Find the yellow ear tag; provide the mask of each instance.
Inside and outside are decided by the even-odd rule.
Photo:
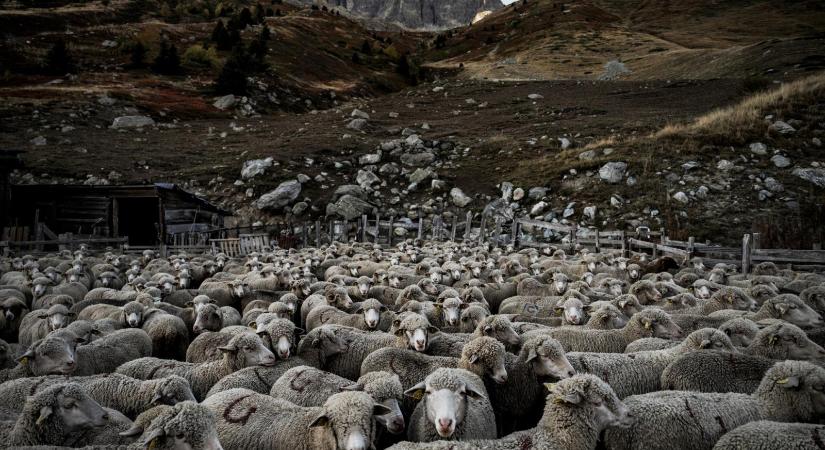
[[[19,362],[23,365],[27,365],[28,361],[28,357],[22,357]]]
[[[553,403],[558,404],[562,404],[565,402],[559,397],[557,397],[553,399]]]
[[[651,329],[651,324],[650,322],[646,322],[644,326],[647,329]]]
[[[544,383],[544,387],[549,391],[552,391],[555,386],[555,383]]]
[[[786,379],[779,380],[775,383],[778,384],[787,384],[788,382],[788,378],[784,378]]]
[[[424,392],[421,390],[419,390],[414,393],[413,398],[414,400],[419,401],[424,397]]]
[[[155,438],[151,440],[147,448],[149,449],[147,450],[152,450],[156,448],[157,444],[157,438]]]

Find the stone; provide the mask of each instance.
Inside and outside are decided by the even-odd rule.
[[[355,109],[351,112],[350,117],[355,118],[360,118],[362,119],[369,120],[370,118],[369,114],[365,112],[358,109]]]
[[[517,188],[513,191],[513,200],[515,201],[519,201],[523,199],[525,195],[525,192],[521,187]]]
[[[620,182],[626,171],[628,165],[624,162],[608,162],[600,168],[599,173],[600,179],[608,183],[614,184]]]
[[[450,190],[450,197],[454,205],[458,207],[462,208],[466,206],[471,202],[472,202],[472,198],[466,195],[460,188],[455,187]]]
[[[751,143],[749,147],[751,153],[762,156],[766,155],[768,150],[766,145],[760,142],[754,142],[756,143]]]
[[[107,106],[112,106],[116,104],[117,100],[105,94],[99,97],[98,97],[97,101],[100,105]]]
[[[822,188],[825,188],[825,169],[821,168],[796,168],[792,173],[796,176],[812,183]]]
[[[636,185],[637,181],[636,177],[634,176],[629,176],[626,181],[627,186],[632,186]]]
[[[359,170],[356,176],[356,181],[359,185],[363,186],[368,187],[375,183],[380,183],[380,178],[371,171],[365,170]]]
[[[500,185],[500,189],[502,193],[502,197],[500,197],[506,201],[509,201],[512,197],[514,187],[512,183],[510,182],[502,182]]]
[[[371,165],[379,163],[381,160],[382,156],[381,152],[376,152],[378,153],[373,153],[367,154],[360,156],[358,160],[360,165]]]
[[[45,146],[47,143],[47,139],[43,136],[38,136],[30,140],[30,143],[35,146]]]
[[[344,195],[335,202],[327,205],[326,215],[335,215],[339,216],[347,220],[351,220],[360,217],[364,214],[371,214],[375,208],[373,205],[357,197],[349,195]]]
[[[261,174],[265,173],[266,169],[273,165],[273,157],[268,157],[264,159],[258,159],[245,161],[242,166],[241,177],[244,179],[249,179]]]
[[[622,206],[623,202],[623,200],[619,195],[613,194],[615,195],[611,195],[610,200],[611,206],[618,208],[618,207]]]
[[[442,86],[437,86],[432,89],[432,92],[436,93],[444,91],[444,87]]]
[[[567,218],[572,216],[575,212],[575,208],[576,202],[572,202],[567,205],[562,214],[563,218]]]
[[[292,211],[293,215],[298,216],[302,215],[309,207],[308,203],[303,201],[297,203],[293,206]]]
[[[217,98],[213,104],[214,107],[220,110],[224,110],[233,107],[237,101],[236,97],[232,93],[224,96]]]
[[[822,146],[822,142],[819,138],[815,137],[811,139],[811,141],[813,145],[817,147],[821,147]]]
[[[400,159],[402,163],[409,166],[418,167],[427,165],[431,163],[435,160],[435,155],[430,152],[424,152],[420,153],[405,153],[401,155]]]
[[[413,183],[420,183],[425,180],[432,177],[433,173],[430,169],[419,168],[409,175],[409,181]]]
[[[730,161],[723,159],[724,160],[720,160],[717,164],[717,169],[725,171],[728,171],[734,168],[734,164]]]
[[[445,189],[446,189],[447,183],[446,181],[437,179],[433,179],[432,181],[431,179],[431,189],[434,191],[441,191]]]
[[[777,154],[772,157],[771,160],[776,167],[779,168],[784,168],[788,167],[792,164],[789,158],[786,157],[782,155]]]
[[[407,235],[408,231],[406,228],[400,227],[395,227],[393,231],[394,235],[398,237],[404,237]]]
[[[147,116],[133,115],[135,116],[123,116],[115,118],[111,127],[111,128],[115,129],[130,128],[136,128],[156,125],[153,119]]]
[[[697,197],[702,198],[702,199],[706,198],[709,192],[709,188],[706,186],[702,185],[697,189],[696,193]]]
[[[256,203],[257,209],[280,209],[290,204],[300,195],[301,189],[301,183],[296,180],[290,180],[283,182],[274,190],[261,196]]]
[[[772,193],[768,191],[763,189],[758,192],[758,197],[760,201],[764,201],[772,197]]]
[[[367,124],[367,119],[357,118],[352,120],[346,125],[346,128],[353,130],[362,130]]]
[[[534,216],[537,215],[542,214],[547,207],[548,205],[545,201],[540,201],[531,207],[530,214]]]
[[[501,222],[511,222],[515,216],[515,214],[509,203],[503,199],[499,198],[486,205],[482,213],[485,216]]]
[[[578,155],[578,158],[582,160],[588,161],[592,160],[596,158],[597,154],[595,150],[589,150],[583,152]]]
[[[681,203],[686,204],[689,202],[689,198],[684,192],[680,191],[673,195],[673,199]]]
[[[542,99],[544,98],[541,94],[533,93],[531,94],[529,94],[528,97],[529,99],[534,100]]]
[[[310,181],[311,179],[310,177],[305,174],[300,174],[295,178],[302,184],[304,184]]]
[[[344,195],[349,195],[361,198],[366,198],[366,193],[361,186],[350,184],[338,186],[333,194],[333,199],[336,199]]]
[[[780,192],[784,191],[784,186],[778,181],[774,178],[768,177],[764,180],[764,184],[767,190],[771,192]]]
[[[390,162],[392,163],[387,163],[383,165],[379,168],[379,173],[384,174],[397,174],[401,171],[400,170],[397,164]]]
[[[535,200],[539,200],[546,196],[549,189],[544,187],[534,187],[528,190],[528,198]]]
[[[416,134],[410,134],[405,141],[405,144],[409,147],[413,148],[423,143],[422,139]]]
[[[783,121],[777,121],[772,124],[771,128],[778,133],[783,135],[788,134],[793,134],[797,130],[789,124]]]
[[[682,164],[682,168],[686,171],[687,171],[700,167],[700,163],[696,161],[689,161],[687,162]]]
[[[583,209],[583,215],[593,221],[595,220],[597,212],[597,207],[595,206],[588,206],[584,208]]]
[[[562,150],[566,150],[572,146],[572,141],[565,137],[561,137],[563,138],[558,138],[559,143]]]

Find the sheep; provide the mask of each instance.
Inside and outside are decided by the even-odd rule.
[[[749,347],[759,330],[756,324],[751,320],[744,318],[735,318],[727,321],[720,325],[718,329],[726,334],[730,339],[734,346],[739,347]]]
[[[10,446],[45,445],[84,445],[83,435],[93,428],[106,426],[109,421],[109,413],[96,402],[77,383],[65,383],[49,387],[27,398],[21,413],[13,425],[0,423],[0,435],[4,436],[3,445]]]
[[[648,351],[661,350],[672,348],[680,345],[680,341],[670,339],[654,338],[643,338],[634,341],[628,344],[623,353],[632,353]]]
[[[518,348],[522,341],[521,337],[516,333],[510,320],[505,315],[495,315],[484,318],[478,325],[472,334],[443,333],[439,333],[435,335],[430,343],[424,349],[428,354],[446,356],[457,356],[461,354],[463,344],[476,337],[487,336],[495,338],[506,346],[512,349]]]
[[[301,315],[301,324],[306,324],[308,315],[313,309],[323,306],[331,306],[344,311],[349,309],[353,303],[346,290],[341,287],[334,287],[330,286],[324,289],[323,295],[313,294],[306,298],[301,305],[300,313]]]
[[[825,394],[821,391],[825,378],[825,369],[806,362],[796,361],[777,362],[767,373],[754,394],[726,393],[702,393],[686,391],[658,392],[628,397],[624,401],[637,420],[634,427],[625,429],[607,429],[604,441],[608,449],[648,448],[663,445],[661,441],[667,441],[669,446],[678,441],[680,447],[688,449],[703,449],[712,447],[721,436],[730,430],[749,422],[766,419],[787,422],[815,422],[825,414]]]
[[[742,292],[731,287],[725,287],[712,294],[708,300],[694,307],[686,308],[673,312],[676,314],[688,314],[709,315],[716,311],[728,309],[734,309],[744,311],[753,311],[756,307],[756,302]]]
[[[727,336],[718,330],[712,329],[701,329],[692,333],[683,341],[674,347],[660,350],[645,351],[628,354],[610,353],[583,353],[571,352],[566,355],[578,373],[593,373],[609,383],[619,397],[624,398],[630,395],[642,394],[659,390],[661,375],[670,363],[683,354],[700,350],[735,351],[735,349]]]
[[[739,353],[723,352],[692,352],[678,357],[665,368],[660,379],[662,390],[672,390],[706,392],[734,392],[749,394],[755,391],[759,385],[766,371],[771,368],[776,361],[766,358]]]
[[[18,344],[11,344],[1,339],[0,340],[0,369],[7,369],[15,366],[17,358],[24,352],[24,348]]]
[[[329,360],[335,356],[348,351],[348,343],[333,332],[332,326],[324,326],[311,331],[298,344],[296,355],[285,360],[278,361],[274,366],[268,367],[258,366],[245,368],[225,376],[214,385],[207,394],[207,397],[226,390],[236,388],[245,388],[261,393],[268,393],[273,385],[288,369],[302,365],[326,369]]]
[[[627,324],[627,320],[622,311],[615,306],[609,303],[607,303],[595,309],[589,309],[590,318],[582,328],[587,329],[602,330],[621,329]]]
[[[624,403],[618,399],[608,384],[591,374],[580,374],[553,384],[545,384],[550,392],[546,399],[544,411],[537,427],[493,440],[476,440],[460,442],[448,441],[437,441],[425,444],[415,443],[400,443],[387,450],[520,450],[527,449],[546,450],[595,449],[601,433],[609,427],[625,427],[631,425],[631,418]]]
[[[415,399],[420,400],[411,417],[407,436],[410,441],[427,442],[438,440],[488,439],[496,437],[495,415],[482,381],[477,375],[462,369],[448,368],[439,368],[431,373],[421,382],[407,390],[405,394]]]
[[[570,327],[544,330],[536,330],[526,333],[523,337],[539,334],[545,334],[558,340],[567,351],[615,353],[622,353],[630,342],[646,337],[678,338],[682,332],[680,328],[674,324],[667,313],[654,309],[649,309],[636,314],[632,317],[625,327],[615,330],[589,330]]]
[[[799,296],[801,300],[807,304],[808,306],[821,313],[825,312],[825,286],[815,286],[806,289],[801,292]]]
[[[37,340],[43,338],[51,331],[66,327],[73,319],[75,315],[69,311],[65,305],[60,304],[56,304],[45,310],[32,311],[23,318],[20,325],[19,342],[23,345],[27,347]]]
[[[74,348],[77,342],[69,343],[60,336],[48,336],[34,343],[24,354],[17,358],[17,365],[12,368],[0,370],[0,382],[26,377],[57,374],[70,374],[77,369]]]
[[[390,413],[376,417],[377,421],[392,434],[399,434],[405,430],[405,422],[397,400],[403,395],[403,389],[398,376],[387,372],[372,372],[364,374],[354,383],[350,380],[310,366],[297,366],[286,371],[275,383],[269,393],[272,397],[284,399],[299,406],[309,407],[314,406],[322,406],[328,397],[338,392],[346,390],[366,392],[378,403],[383,405],[389,409]]]
[[[543,385],[539,380],[548,377],[559,379],[569,378],[574,375],[575,371],[568,360],[562,347],[557,341],[546,336],[536,336],[525,341],[517,356],[506,352],[504,365],[507,375],[507,383],[488,384],[489,397],[496,413],[496,421],[505,434],[513,430],[517,426],[522,429],[534,426],[537,418],[536,414],[541,408]]]
[[[145,305],[137,301],[132,301],[121,307],[107,304],[95,304],[87,307],[78,312],[77,316],[77,320],[86,320],[93,321],[105,319],[111,319],[118,323],[120,327],[139,327],[143,320],[143,316],[146,309]]]
[[[234,279],[230,281],[219,281],[211,279],[206,279],[197,290],[197,294],[207,296],[220,306],[231,306],[238,305],[243,298],[249,293],[249,287],[247,283],[240,279]],[[168,300],[169,303],[176,304]]]
[[[20,327],[23,317],[28,314],[30,310],[23,295],[17,296],[10,296],[3,299],[3,295],[0,291],[0,322],[0,339],[11,340],[13,341],[18,339]]]
[[[340,310],[333,306],[319,306],[314,308],[306,317],[306,328],[310,330],[325,324],[336,324],[366,330],[376,330],[381,320],[381,313],[387,311],[387,307],[382,304],[376,299],[368,299],[363,302],[359,306],[355,314],[350,314]]]
[[[743,352],[751,355],[764,357],[772,359],[811,360],[821,363],[825,362],[825,349],[811,341],[803,330],[789,323],[778,321],[760,330],[754,338],[750,346],[744,348]]]
[[[628,292],[636,297],[641,305],[647,305],[654,304],[662,300],[663,296],[656,288],[654,284],[647,280],[640,280],[631,285]]]
[[[141,436],[136,443],[127,447],[131,450],[150,448],[158,450],[170,450],[182,448],[209,450],[223,450],[218,438],[214,414],[205,407],[191,401],[185,401],[172,406],[163,405],[154,407],[140,415],[129,430],[122,432],[120,436],[135,437]]]
[[[89,396],[102,406],[116,410],[131,418],[135,418],[141,413],[158,404],[166,404],[171,405],[188,400],[195,401],[187,380],[175,375],[168,377],[144,381],[118,374],[108,374],[82,377],[49,376],[18,379],[0,384],[0,399],[6,412],[13,411],[18,414],[17,408],[23,407],[26,397],[54,385],[70,381],[81,386]]]
[[[715,450],[733,450],[737,449],[768,450],[783,448],[799,450],[806,449],[814,450],[823,448],[823,436],[825,436],[825,425],[763,421],[754,421],[738,427],[728,432],[719,439],[713,448]]]
[[[241,324],[241,317],[237,310],[229,306],[220,307],[215,304],[209,303],[204,303],[195,308],[195,320],[192,327],[192,331],[196,334],[206,331],[219,331],[225,327]]]
[[[152,343],[152,355],[156,357],[181,360],[185,358],[188,345],[189,345],[189,334],[186,325],[182,319],[175,315],[169,314],[159,309],[148,309],[143,316],[143,323],[141,328],[151,337]]]
[[[485,308],[478,304],[470,304],[461,311],[459,331],[463,333],[471,333],[477,328],[478,324],[491,315],[490,312]]]
[[[738,317],[743,317],[751,320],[755,322],[765,319],[780,319],[793,324],[802,328],[812,328],[822,326],[823,322],[822,317],[814,309],[809,306],[798,297],[792,294],[782,294],[764,302],[756,312],[752,313],[748,313],[737,310],[722,310],[711,313],[708,317],[723,317],[727,319]]]
[[[211,396],[202,403],[216,416],[218,434],[221,442],[226,450],[242,449],[257,450],[289,449],[294,450],[324,450],[332,448],[343,450],[365,450],[371,447],[376,431],[375,418],[389,413],[386,407],[376,403],[369,394],[362,392],[342,392],[330,396],[322,407],[301,407],[286,401],[245,389],[231,389]]]
[[[478,337],[465,344],[460,358],[428,355],[401,348],[383,348],[370,353],[364,360],[360,369],[361,375],[372,372],[385,371],[398,375],[405,390],[420,382],[429,374],[440,367],[461,368],[476,374],[479,378],[490,377],[495,383],[503,383],[507,381],[507,373],[504,363],[505,353],[503,345],[491,337]]]
[[[275,358],[271,351],[265,348],[260,338],[252,333],[245,333],[233,337],[227,345],[219,348],[224,355],[222,360],[198,364],[167,360],[150,357],[134,360],[122,365],[117,369],[117,373],[140,379],[155,379],[170,375],[180,375],[188,381],[197,400],[203,400],[210,388],[224,376],[243,368],[257,365],[266,366],[271,366],[275,364]]]

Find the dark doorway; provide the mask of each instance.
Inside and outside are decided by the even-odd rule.
[[[159,241],[159,199],[154,197],[146,197],[142,198],[116,198],[118,209],[118,234],[123,237],[129,237],[129,245],[140,246],[150,246],[157,245]]]

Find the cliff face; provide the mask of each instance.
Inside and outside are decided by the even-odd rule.
[[[345,8],[351,13],[365,18],[399,24],[404,27],[414,29],[445,29],[469,25],[476,14],[482,11],[491,11],[503,7],[501,0],[323,0],[319,1],[307,0],[299,0],[300,3],[308,4],[317,3],[325,4],[330,7]]]

